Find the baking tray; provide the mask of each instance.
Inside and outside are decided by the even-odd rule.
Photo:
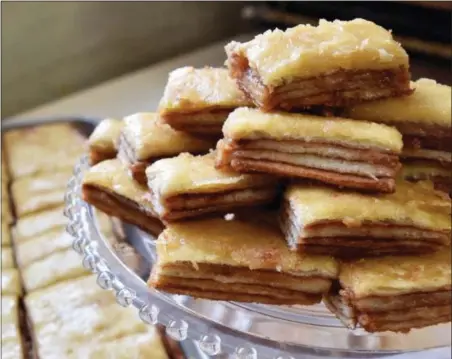
[[[1,130],[2,134],[10,130],[21,128],[33,127],[56,122],[72,123],[83,136],[88,137],[97,125],[102,119],[98,118],[74,116],[70,117],[64,116],[60,117],[35,118],[25,118],[5,119],[1,121]],[[162,337],[165,345],[169,349],[171,353],[170,359],[195,358],[206,358],[199,350],[195,343],[187,341],[182,343],[173,342],[169,337]],[[32,334],[32,328],[30,322],[26,316],[25,307],[21,299],[20,307],[22,320],[21,321],[21,330],[25,341],[24,347],[28,354],[28,358],[37,358],[37,356],[31,342]],[[138,252],[135,262],[139,264],[133,267],[133,272],[144,279],[149,268],[148,263]],[[136,236],[136,233],[130,225],[120,223],[120,227],[116,227],[115,233],[121,242],[121,238],[130,239],[130,236]],[[127,260],[123,257],[122,246],[110,246],[110,248],[121,261]],[[159,333],[164,334],[163,328],[159,328]],[[179,350],[178,345],[183,350]],[[131,243],[135,242],[132,238]]]

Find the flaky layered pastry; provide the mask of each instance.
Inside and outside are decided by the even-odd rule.
[[[215,154],[211,153],[203,156],[195,156],[184,153],[176,157],[157,161],[146,169],[146,173],[153,207],[160,218],[166,221],[178,220],[197,216],[207,213],[229,211],[239,207],[259,205],[272,202],[277,196],[279,187],[275,178],[269,176],[256,174],[241,174],[228,169],[222,170],[215,169]]]
[[[228,70],[224,68],[214,68],[206,67],[198,70],[192,67],[183,67],[171,72],[162,98],[159,105],[159,110],[162,120],[173,128],[184,132],[207,135],[220,136],[222,126],[229,113],[238,107],[253,105],[240,90],[234,80],[229,77]]]
[[[65,226],[68,224],[68,220],[64,215],[64,206],[57,207],[18,219],[16,223],[12,228],[12,232],[14,244],[22,243],[33,239],[37,236],[58,227]]]
[[[253,214],[248,213],[248,221],[237,218],[232,220],[217,218],[171,224],[167,228],[160,236],[157,242],[158,260],[152,271],[148,284],[155,288],[172,293],[216,300],[225,300],[279,304],[311,304],[319,302],[322,293],[328,291],[332,280],[337,276],[337,264],[333,258],[322,256],[309,256],[289,251],[278,228],[269,221],[252,220]]]
[[[159,159],[175,156],[182,152],[188,152],[197,154],[206,153],[210,149],[215,147],[215,141],[210,139],[201,139],[180,131],[176,131],[168,125],[161,122],[159,115],[155,113],[140,113],[129,116],[124,119],[124,125],[119,140],[119,151],[118,156],[124,164],[128,166],[134,179],[144,186],[146,182],[145,170],[148,165]]]
[[[239,172],[257,172],[268,173],[286,177],[302,178],[319,181],[339,186],[373,191],[394,192],[394,178],[400,166],[398,156],[402,147],[402,140],[399,131],[385,125],[339,118],[327,118],[304,114],[274,113],[265,113],[255,109],[239,108],[230,114],[223,128],[224,139],[218,143],[217,166],[221,168],[229,166]]]
[[[402,133],[404,145],[402,155],[403,161],[416,161],[420,160],[439,163],[451,171],[452,157],[452,136],[451,125],[452,121],[451,108],[451,98],[452,94],[450,86],[443,85],[429,79],[420,79],[412,84],[416,91],[410,96],[365,103],[355,106],[347,110],[349,117],[376,122],[385,123],[395,127]]]
[[[101,162],[94,166],[84,175],[82,189],[82,195],[84,200],[107,214],[111,215],[133,224],[153,235],[157,236],[163,229],[163,225],[157,217],[151,201],[151,197],[148,189],[132,179],[127,173],[127,169],[118,159],[114,159]]]
[[[397,184],[395,193],[375,196],[353,192],[348,192],[321,186],[291,185],[286,190],[281,211],[281,226],[291,248],[307,253],[326,254],[342,257],[358,257],[394,254],[413,254],[449,250],[451,239],[451,199],[442,192],[435,191],[430,184],[421,182],[415,183],[399,180]]]
[[[400,258],[391,256],[377,259],[364,259],[341,264],[339,281],[333,285],[331,291],[325,297],[324,301],[328,308],[346,325],[353,328],[358,324],[369,332],[393,331],[405,333],[413,329],[451,321],[451,253],[449,248],[436,253],[419,256],[413,256]]]
[[[72,168],[79,157],[81,157],[85,149],[85,139],[74,125],[67,123],[53,123],[24,128],[20,128],[7,131],[4,135],[5,146],[8,159],[10,173],[13,180],[22,177],[47,172],[54,172],[66,168]]]
[[[19,296],[22,294],[22,289],[19,272],[16,268],[11,268],[7,269],[1,269],[1,292],[2,298],[4,295]]]
[[[80,262],[80,258],[76,252],[71,248],[54,253],[53,254],[36,261],[21,269],[22,278],[25,289],[29,292],[52,285],[59,282],[69,280],[86,275],[89,273]]]
[[[424,161],[412,161],[403,164],[402,169],[400,174],[402,178],[407,180],[416,182],[419,181],[430,180],[434,185],[435,189],[443,191],[447,193],[452,194],[452,173],[450,169],[446,168],[440,164],[436,162]]]
[[[245,43],[232,42],[226,46],[227,62],[231,77],[235,78],[239,86],[253,101],[258,106],[265,110],[278,108],[286,110],[303,108],[311,105],[342,106],[359,102],[403,95],[411,93],[410,86],[409,60],[406,52],[393,38],[390,32],[371,22],[361,19],[356,19],[351,21],[339,21],[329,22],[321,19],[317,27],[309,25],[299,25],[284,31],[278,30],[268,31]]]
[[[2,292],[1,303],[1,359],[22,359],[24,355],[23,345],[21,335],[21,330],[19,322],[19,308],[17,296],[4,296]]]
[[[123,125],[123,121],[121,120],[108,118],[101,121],[96,127],[90,136],[88,140],[90,164],[92,165],[105,160],[115,158],[117,153],[117,144]]]
[[[19,218],[30,214],[63,205],[64,199],[64,195],[67,187],[67,183],[72,175],[72,169],[68,168],[57,172],[45,173],[20,178],[12,183],[11,190],[16,216]]]

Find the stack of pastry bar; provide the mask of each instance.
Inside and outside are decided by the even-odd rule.
[[[433,179],[436,184],[444,184],[450,152],[450,88],[426,79],[410,83],[409,57],[388,31],[368,21],[357,19],[352,21],[321,21],[317,27],[302,25],[283,31],[269,31],[246,43],[231,43],[226,46],[228,68],[181,68],[171,72],[157,113],[139,113],[113,123],[120,131],[111,131],[112,123],[107,119],[90,139],[90,156],[93,166],[84,176],[83,193],[85,200],[109,214],[130,222],[155,235],[165,228],[156,241],[158,259],[149,278],[149,286],[169,292],[216,300],[229,300],[275,304],[314,304],[324,299],[327,306],[350,327],[360,325],[369,331],[404,331],[451,320],[450,269],[451,201],[446,193],[435,190],[430,181],[416,183],[405,180]],[[400,157],[405,165],[420,159],[436,170],[409,177],[410,169],[401,170]],[[342,117],[327,116],[340,112]]]
[[[2,341],[2,358],[14,359],[28,357],[27,353],[32,351],[33,357],[46,358],[99,358],[142,357],[168,358],[159,334],[154,328],[144,325],[132,310],[118,307],[111,293],[103,291],[96,283],[95,278],[84,269],[79,256],[71,248],[72,239],[65,229],[67,221],[63,214],[65,189],[72,172],[73,165],[85,151],[86,139],[76,127],[69,123],[63,122],[9,130],[3,135],[4,147],[2,154]],[[113,220],[99,212],[98,221],[103,232],[111,241],[115,240]],[[102,149],[108,149],[108,144],[103,145]]]

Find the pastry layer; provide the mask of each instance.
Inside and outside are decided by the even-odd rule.
[[[232,42],[226,46],[229,62],[232,55],[240,56],[246,59],[250,67],[256,71],[264,85],[274,87],[289,83],[298,78],[305,79],[331,73],[340,69],[349,70],[379,70],[396,69],[401,66],[408,67],[409,63],[408,56],[400,44],[395,41],[390,32],[372,22],[361,19],[356,19],[351,21],[342,21],[336,20],[332,22],[320,20],[318,26],[301,25],[282,31],[277,29],[273,31],[268,31],[245,43]]]
[[[434,254],[411,257],[391,257],[345,262],[341,265],[339,279],[340,285],[336,282],[329,294],[325,296],[325,302],[328,308],[336,314],[344,323],[353,327],[358,323],[369,332],[388,331],[407,332],[411,329],[451,321],[451,251],[447,249]]]
[[[184,132],[217,137],[221,135],[222,127],[229,114],[233,109],[228,110],[207,110],[190,113],[170,113],[162,116],[162,120],[176,130]]]
[[[88,139],[90,162],[93,165],[104,160],[115,158],[117,151],[117,144],[121,130],[122,130],[123,124],[122,120],[108,118],[101,121],[96,127]]]
[[[50,124],[40,125],[33,127],[21,128],[7,131],[4,135],[5,145],[12,179],[37,174],[35,173],[55,172],[61,169],[72,168],[77,159],[82,156],[85,149],[85,139],[73,125],[69,123],[52,123]]]
[[[1,292],[2,296],[7,295],[15,296],[19,296],[22,294],[22,290],[19,272],[16,268],[11,268],[7,269],[2,269],[1,274]]]
[[[15,244],[22,243],[26,241],[34,239],[37,236],[45,232],[61,226],[66,226],[68,222],[67,218],[64,215],[64,206],[61,206],[18,219],[16,223],[12,228],[13,239]]]
[[[27,292],[31,292],[54,284],[63,281],[69,280],[86,275],[89,273],[82,265],[79,255],[71,248],[58,252],[32,263],[21,270],[22,279]]]
[[[152,205],[149,192],[147,188],[141,185],[128,176],[127,171],[118,159],[104,161],[92,167],[84,176],[82,194],[84,200],[106,213],[136,225],[153,235],[158,235],[163,228],[162,223],[156,217],[155,211]]]
[[[67,183],[72,175],[72,169],[69,168],[58,172],[46,173],[20,178],[12,183],[11,188],[12,197],[14,201],[15,211],[18,218],[37,212],[59,206],[63,204]]]
[[[349,192],[344,192],[320,186],[296,185],[289,186],[284,196],[284,201],[281,211],[281,225],[289,246],[300,251],[315,254],[325,254],[343,257],[378,256],[392,254],[406,254],[427,253],[446,249],[450,244],[450,199],[436,191],[426,183],[414,184],[399,180],[395,194],[374,196]]]
[[[407,180],[416,182],[419,181],[429,180],[433,182],[435,189],[443,191],[447,193],[452,193],[452,174],[450,169],[445,168],[434,161],[429,162],[425,161],[412,161],[414,162],[404,163],[400,175],[401,177]]]
[[[278,184],[276,179],[263,175],[253,175],[241,174],[228,170],[219,170],[215,168],[215,154],[211,153],[203,156],[195,156],[185,153],[173,158],[160,160],[148,167],[146,171],[153,206],[160,217],[166,220],[179,219],[198,215],[203,213],[225,211],[243,206],[251,206],[270,202],[274,200],[278,192]]]
[[[14,254],[12,248],[8,247],[2,247],[1,250],[1,269],[6,269],[13,268],[15,267]]]
[[[319,301],[322,293],[326,292],[337,273],[337,265],[333,258],[301,255],[288,250],[277,227],[270,221],[233,219],[229,220],[216,218],[168,225],[157,241],[158,260],[148,283],[153,287],[174,293],[191,295],[197,297],[220,300],[230,300],[278,304],[312,304]]]
[[[19,359],[23,358],[23,349],[19,319],[19,315],[18,300],[17,296],[6,296],[2,292],[1,303],[1,359]]]
[[[6,221],[2,220],[1,225],[1,245],[2,247],[6,247],[10,246],[11,242],[11,238],[10,234],[9,227]]]

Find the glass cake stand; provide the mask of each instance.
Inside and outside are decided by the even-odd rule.
[[[114,291],[118,303],[123,306],[135,306],[142,321],[151,324],[160,324],[164,326],[168,335],[178,341],[192,340],[196,342],[200,350],[208,356],[226,357],[230,355],[239,359],[270,358],[364,358],[380,357],[385,355],[443,347],[451,346],[451,323],[411,331],[408,335],[389,333],[370,334],[361,329],[353,330],[346,329],[323,305],[307,306],[279,306],[202,300],[184,296],[172,295],[151,289],[145,284],[155,258],[153,238],[132,226],[124,225],[128,240],[143,259],[143,265],[138,269],[133,270],[124,264],[101,233],[97,224],[95,209],[81,199],[81,181],[84,173],[89,167],[87,158],[83,157],[76,166],[73,177],[67,186],[65,215],[69,218],[68,231],[74,238],[73,247],[83,258],[83,265],[97,274],[97,282],[103,289]]]

